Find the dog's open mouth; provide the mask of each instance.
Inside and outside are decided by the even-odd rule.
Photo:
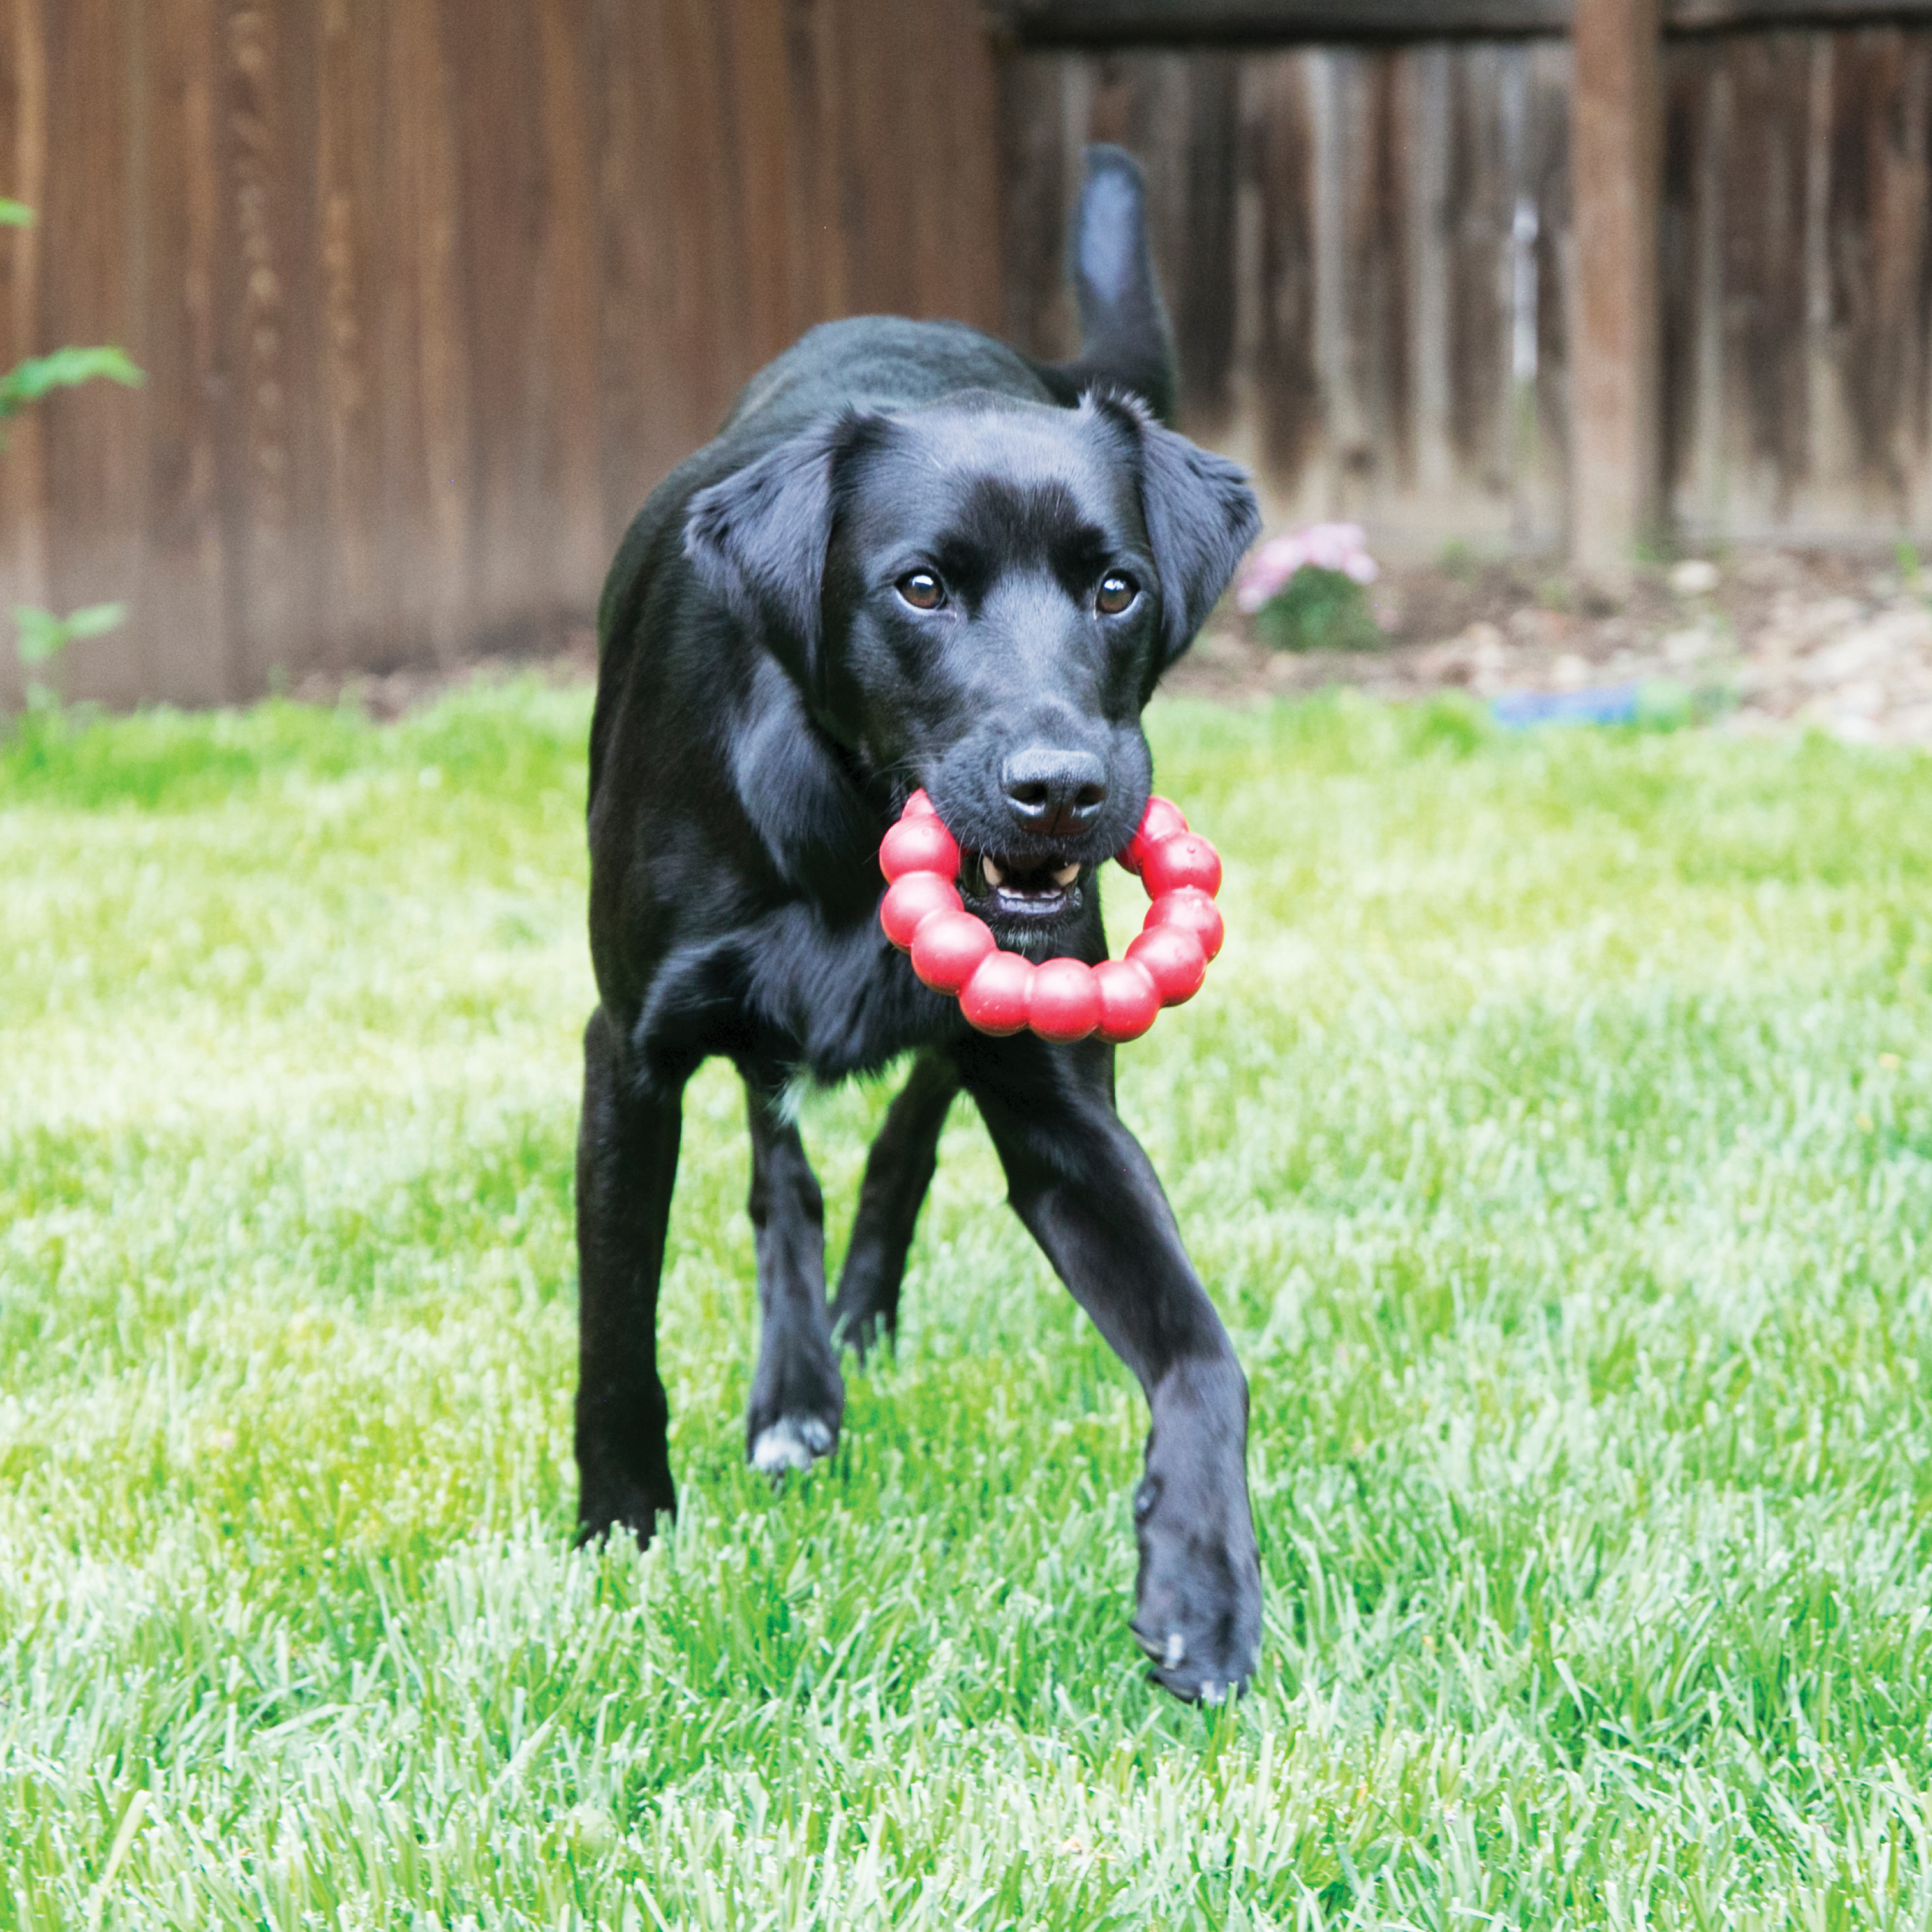
[[[1002,859],[986,852],[964,851],[958,883],[962,897],[982,913],[1017,921],[1045,921],[1061,916],[1078,904],[1083,866],[1078,862]]]

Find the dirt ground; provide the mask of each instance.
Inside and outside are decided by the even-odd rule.
[[[1675,687],[1720,729],[1751,731],[1814,724],[1849,741],[1932,745],[1932,580],[1870,556],[1764,548],[1644,568],[1620,598],[1582,586],[1560,566],[1526,561],[1436,564],[1389,569],[1371,593],[1388,646],[1367,652],[1276,652],[1259,642],[1250,625],[1226,606],[1167,681],[1167,688],[1232,699],[1346,684],[1386,698],[1412,698],[1454,687],[1490,700],[1518,692],[1575,692],[1612,686]]]
[[[1341,685],[1394,700],[1458,688],[1486,700],[1526,692],[1573,692],[1632,686],[1675,691],[1720,730],[1752,731],[1814,725],[1850,741],[1932,745],[1932,583],[1871,555],[1762,549],[1644,568],[1620,598],[1582,586],[1555,562],[1447,561],[1390,569],[1372,592],[1387,645],[1372,651],[1280,652],[1264,646],[1228,601],[1166,682],[1166,688],[1237,702]],[[350,697],[377,718],[395,717],[455,682],[529,668],[564,682],[595,676],[595,638],[580,628],[526,657],[488,657],[448,668],[400,670],[386,676],[304,679],[295,694],[318,702]]]

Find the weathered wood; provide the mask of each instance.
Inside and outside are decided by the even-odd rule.
[[[1327,41],[1356,43],[1390,39],[1491,38],[1564,33],[1570,27],[1570,0],[1008,0],[998,11],[1006,30],[1022,46],[1088,46]]]
[[[317,374],[323,467],[318,536],[326,564],[322,594],[329,614],[310,660],[319,670],[378,663],[398,648],[390,575],[392,503],[386,500],[384,401],[389,309],[395,293],[385,272],[383,206],[389,183],[385,141],[386,39],[379,10],[382,0],[332,0],[318,10],[316,173],[320,350]]]
[[[1411,290],[1408,361],[1412,403],[1411,447],[1414,480],[1420,490],[1446,494],[1454,478],[1448,416],[1452,390],[1448,351],[1449,301],[1445,268],[1449,223],[1449,50],[1438,42],[1416,49],[1405,56],[1402,117],[1407,134],[1408,177],[1403,205],[1403,236]]]
[[[1281,507],[1306,514],[1319,506],[1326,481],[1321,475],[1325,424],[1321,372],[1317,361],[1315,302],[1318,274],[1312,182],[1316,163],[1306,61],[1297,55],[1267,55],[1254,58],[1258,128],[1250,138],[1248,168],[1258,199],[1260,229],[1258,362],[1253,385],[1261,420],[1256,437],[1268,495],[1282,500]]]
[[[1688,536],[1823,538],[1924,532],[1932,519],[1932,424],[1928,424],[1926,350],[1932,326],[1928,136],[1932,128],[1932,34],[1893,28],[1834,34],[1738,37],[1680,44],[1666,55],[1668,134],[1664,187],[1664,464],[1676,520]]]
[[[148,480],[143,571],[127,591],[141,658],[141,686],[198,704],[222,697],[228,656],[224,547],[218,486],[218,425],[208,401],[220,376],[215,286],[222,196],[214,134],[220,78],[214,0],[194,0],[148,16],[142,56],[146,100],[142,216],[147,226],[141,333],[135,345],[145,370]]]
[[[1533,445],[1520,488],[1526,508],[1519,537],[1534,545],[1558,538],[1566,530],[1571,450],[1572,346],[1569,309],[1576,284],[1570,152],[1570,100],[1573,76],[1572,50],[1567,43],[1542,43],[1528,50],[1522,188],[1537,219],[1534,244],[1536,370],[1529,406]]]
[[[1628,569],[1638,543],[1652,535],[1658,511],[1657,204],[1660,127],[1656,0],[1579,0],[1574,35],[1575,74],[1572,110],[1573,203],[1577,262],[1571,430],[1570,549],[1582,568],[1611,576]]]
[[[130,232],[138,225],[132,201],[139,118],[130,86],[135,50],[130,11],[106,0],[84,0],[84,4],[49,5],[42,16],[47,46],[46,119],[50,148],[40,212],[38,333],[46,344],[56,317],[78,312],[98,319],[93,328],[72,332],[82,340],[133,341],[138,306],[130,285]],[[128,430],[140,419],[140,402],[116,385],[96,384],[56,394],[43,405],[47,497],[67,506],[66,514],[47,522],[44,536],[48,602],[62,609],[114,599],[137,579],[141,556],[139,441]],[[111,702],[128,702],[141,691],[136,640],[124,633],[75,652],[62,670],[70,694]],[[62,129],[76,122],[87,124],[90,166],[82,172],[63,164]]]
[[[1574,0],[1004,0],[994,10],[1005,32],[1019,46],[1033,47],[1174,46],[1524,38],[1563,35],[1572,31]],[[1662,0],[1661,26],[1666,33],[1688,34],[1785,27],[1835,27],[1932,21],[1932,0]]]
[[[46,154],[46,52],[43,0],[14,0],[11,18],[0,26],[0,162],[9,171],[0,190],[38,208],[44,196]],[[10,610],[16,604],[44,605],[47,596],[44,503],[46,466],[44,424],[38,413],[31,412],[7,424],[4,453],[0,455],[0,609]],[[38,226],[0,232],[0,368],[9,368],[40,346],[40,290],[42,230]],[[25,682],[14,652],[0,649],[0,707],[18,708]]]
[[[1204,170],[1186,191],[1190,90],[1225,82],[1189,78],[1190,58],[1170,50],[1022,55],[1006,76],[1005,148],[1010,167],[1009,312],[1015,338],[1042,355],[1067,352],[1069,320],[1059,293],[1058,234],[1082,144],[1090,139],[1124,140],[1148,166],[1161,270],[1177,298],[1184,425],[1254,464],[1270,520],[1348,513],[1367,518],[1385,539],[1435,544],[1450,536],[1548,544],[1558,539],[1563,513],[1567,45],[1271,50],[1231,55],[1237,142],[1227,171]],[[1520,198],[1543,211],[1538,230],[1537,375],[1520,399],[1510,375],[1511,225]],[[1180,298],[1204,292],[1215,328],[1180,326]],[[1224,232],[1218,260],[1166,232],[1174,222],[1191,233]]]
[[[1932,20],[1932,0],[1664,0],[1664,24],[1666,32],[1684,34],[1796,28],[1824,28],[1878,25],[1922,23]]]
[[[744,376],[820,316],[890,308],[962,316],[1052,356],[1072,348],[1060,250],[1084,141],[1120,139],[1144,158],[1181,354],[1184,422],[1256,464],[1271,518],[1359,512],[1384,544],[1559,541],[1574,452],[1568,399],[1582,234],[1570,212],[1570,41],[1019,52],[997,64],[972,0],[910,8],[894,0],[520,0],[480,12],[455,0],[0,0],[0,188],[42,208],[38,228],[0,232],[0,354],[11,360],[64,341],[123,340],[149,373],[140,393],[98,385],[16,421],[0,454],[0,604],[128,601],[128,629],[77,650],[67,672],[76,696],[243,697],[309,672],[421,662],[490,642],[536,641],[589,614],[609,546],[654,482],[711,432]],[[1692,537],[1932,532],[1932,26],[1684,35],[1665,46],[1669,152],[1661,189],[1662,464],[1672,513]],[[1534,377],[1511,332],[1528,247],[1534,273]],[[0,706],[21,692],[10,640],[0,635]],[[1534,217],[1534,243],[1511,240],[1519,206]]]
[[[976,1],[513,0],[482,8],[456,0],[0,0],[0,190],[40,207],[38,228],[0,231],[0,350],[10,362],[66,341],[121,340],[149,372],[142,392],[95,385],[16,422],[0,459],[0,604],[127,600],[128,628],[76,650],[67,674],[76,696],[243,698],[316,670],[385,669],[497,644],[536,643],[590,616],[614,539],[658,477],[712,433],[742,380],[806,327],[832,314],[885,309],[1000,322],[996,62]],[[0,624],[0,706],[17,704],[22,682]]]

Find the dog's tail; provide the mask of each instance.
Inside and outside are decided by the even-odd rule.
[[[1093,144],[1084,150],[1084,181],[1069,242],[1068,271],[1076,294],[1082,332],[1081,353],[1072,362],[1035,365],[1058,400],[1070,403],[1095,385],[1129,390],[1141,397],[1163,422],[1172,420],[1176,393],[1173,338],[1148,244],[1144,181],[1138,164],[1122,148],[1109,144]]]

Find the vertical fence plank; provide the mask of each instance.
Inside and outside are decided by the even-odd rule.
[[[1569,158],[1571,58],[1568,43],[1545,43],[1532,48],[1529,57],[1526,160],[1527,185],[1538,217],[1535,256],[1537,276],[1535,419],[1537,434],[1534,542],[1555,549],[1567,542],[1570,466],[1570,310],[1575,274]]]
[[[1493,46],[1456,50],[1451,122],[1450,194],[1456,214],[1450,248],[1450,355],[1453,376],[1451,430],[1460,471],[1498,508],[1508,500],[1510,472],[1508,437],[1508,238],[1510,183],[1502,116],[1502,50]]]
[[[1830,487],[1846,470],[1849,442],[1832,350],[1835,305],[1830,239],[1834,168],[1833,115],[1837,45],[1835,37],[1818,36],[1810,44],[1807,101],[1804,242],[1806,452],[1804,479],[1813,493]]]
[[[1322,514],[1335,515],[1345,508],[1345,479],[1350,451],[1360,445],[1363,431],[1352,382],[1347,344],[1346,260],[1342,194],[1345,55],[1334,49],[1312,51],[1307,59],[1312,169],[1310,184],[1312,279],[1312,358],[1316,374],[1322,424],[1320,497]]]
[[[293,188],[284,166],[280,22],[270,7],[256,0],[228,0],[220,16],[225,204],[218,294],[226,422],[220,490],[224,544],[230,560],[227,605],[226,691],[234,698],[256,694],[282,656],[300,606],[292,571],[292,488],[287,362],[290,299],[286,205]]]
[[[1402,242],[1408,180],[1406,154],[1408,131],[1400,110],[1401,71],[1397,56],[1378,49],[1361,57],[1359,146],[1351,180],[1352,332],[1360,365],[1367,445],[1354,470],[1365,502],[1379,495],[1411,494],[1414,454],[1408,355],[1408,312],[1413,298]]]
[[[462,511],[465,594],[478,610],[514,625],[524,601],[542,581],[551,526],[541,497],[543,388],[547,374],[539,316],[547,188],[540,117],[543,86],[537,25],[530,7],[472,8],[457,0],[439,0],[433,61],[447,74],[454,232],[450,281],[466,347],[460,382],[449,375],[452,421],[460,415],[469,461]],[[440,338],[458,326],[454,314],[433,325],[425,314],[425,331]]]
[[[597,18],[603,85],[597,183],[598,212],[600,487],[604,538],[610,544],[644,500],[651,481],[676,460],[679,424],[665,421],[673,412],[652,404],[653,374],[669,362],[657,290],[662,258],[658,219],[668,169],[654,145],[637,137],[650,108],[652,78],[662,25],[658,9],[622,0],[601,0]]]
[[[542,82],[541,122],[544,196],[537,272],[542,377],[535,399],[541,457],[529,490],[542,513],[548,567],[524,592],[518,620],[527,628],[541,631],[548,612],[586,616],[592,610],[608,556],[602,537],[598,475],[596,257],[594,247],[596,86],[590,51],[591,0],[542,0],[538,47]]]
[[[46,160],[46,49],[44,9],[47,0],[8,0],[0,49],[0,193],[40,211],[44,208]],[[0,617],[16,604],[44,604],[46,597],[46,450],[43,424],[31,412],[7,425],[5,446],[0,449]],[[44,229],[38,222],[34,226],[0,231],[0,368],[8,368],[40,348],[40,267]],[[22,698],[24,680],[11,646],[0,650],[0,707],[16,708]]]
[[[1880,179],[1876,249],[1875,328],[1882,396],[1874,455],[1882,470],[1892,514],[1900,528],[1911,529],[1927,503],[1927,447],[1924,384],[1928,253],[1928,91],[1932,91],[1932,48],[1894,29],[1886,38],[1890,78],[1887,112],[1874,134]]]
[[[1924,92],[1922,68],[1908,60],[1904,34],[1896,27],[1862,30],[1850,37],[1840,70],[1838,142],[1846,164],[1838,170],[1834,218],[1846,325],[1840,369],[1854,440],[1856,514],[1880,527],[1902,527],[1910,504],[1910,477],[1917,464],[1912,398],[1914,316],[1924,261],[1925,177]]]
[[[842,135],[841,92],[846,73],[849,30],[842,8],[818,0],[795,18],[788,42],[794,122],[803,137],[814,266],[814,313],[826,316],[854,312],[858,282],[854,268],[857,214],[850,197]]]
[[[796,166],[788,43],[784,21],[776,10],[755,0],[734,0],[728,11],[734,78],[734,104],[739,185],[744,232],[748,358],[759,363],[782,350],[804,325],[807,316],[796,284],[806,256],[806,184]]]
[[[1256,160],[1262,205],[1259,369],[1256,386],[1262,421],[1257,440],[1268,473],[1269,495],[1281,499],[1283,515],[1306,514],[1326,506],[1312,501],[1306,481],[1316,469],[1323,433],[1323,395],[1316,348],[1315,310],[1317,255],[1315,214],[1316,140],[1311,102],[1312,56],[1278,53],[1261,58],[1260,90],[1264,112]]]
[[[194,704],[214,702],[229,694],[224,548],[218,485],[217,419],[208,404],[218,378],[217,254],[223,223],[216,124],[220,69],[214,0],[187,0],[153,10],[146,21],[142,84],[148,92],[140,218],[146,230],[140,358],[146,374],[146,569],[128,590],[146,650],[143,686]]]
[[[1657,206],[1660,123],[1657,0],[1579,0],[1574,16],[1574,208],[1580,280],[1573,419],[1572,555],[1586,567],[1611,576],[1628,570],[1636,544],[1652,534],[1657,508]]]
[[[395,506],[387,496],[382,424],[384,304],[380,266],[386,175],[383,108],[386,0],[323,0],[319,11],[316,204],[321,290],[320,382],[327,571],[322,592],[331,621],[310,660],[316,668],[338,670],[355,665],[382,666],[406,642],[385,575],[386,528]]]
[[[1001,68],[999,110],[1001,166],[1006,184],[1004,230],[1001,241],[1005,335],[1027,352],[1051,359],[1064,356],[1068,350],[1060,229],[1078,176],[1069,178],[1065,164],[1069,142],[1064,122],[1064,63],[1036,57],[1010,58]]]
[[[1412,290],[1408,352],[1414,470],[1417,488],[1425,494],[1447,494],[1453,478],[1450,425],[1448,231],[1452,218],[1449,178],[1450,50],[1444,45],[1419,48],[1405,58],[1409,172],[1405,231]]]
[[[38,337],[43,348],[67,341],[124,343],[138,352],[137,304],[129,284],[130,232],[138,225],[132,190],[135,125],[129,91],[130,16],[117,0],[74,0],[46,12],[49,129],[81,126],[84,145],[70,138],[50,154],[44,197]],[[97,383],[53,395],[44,404],[49,604],[58,610],[113,600],[129,593],[139,574],[140,507],[140,411],[119,386]],[[68,694],[112,703],[130,702],[141,691],[139,637],[124,631],[76,650],[62,674]]]
[[[894,7],[889,0],[840,0],[842,62],[833,140],[838,160],[838,198],[847,239],[852,307],[900,314],[916,311],[919,287],[918,213],[905,189],[920,172],[919,147],[935,112],[905,80],[917,68],[908,58],[910,10]],[[889,155],[897,158],[897,180],[885,164]]]
[[[440,14],[440,57],[449,75],[458,242],[453,274],[461,293],[468,346],[460,400],[470,464],[466,535],[470,633],[510,638],[541,630],[547,614],[587,610],[593,601],[602,545],[596,474],[596,367],[589,66],[580,56],[586,19],[577,0],[534,0],[530,6],[477,10],[444,4]]]
[[[475,494],[470,397],[471,311],[465,284],[458,124],[442,22],[434,0],[390,0],[383,104],[387,200],[382,273],[386,299],[384,423],[389,432],[386,491],[394,509],[387,530],[384,576],[411,655],[448,662],[483,613],[472,610],[469,591],[472,556],[471,521]]]

